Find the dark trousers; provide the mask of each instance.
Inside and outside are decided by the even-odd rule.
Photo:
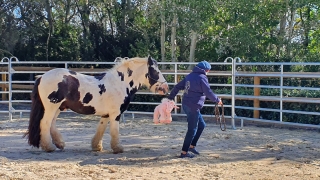
[[[199,139],[206,125],[202,116],[200,112],[200,109],[192,109],[186,105],[182,105],[182,107],[185,112],[187,116],[188,128],[184,141],[182,149],[182,151],[188,152],[190,145],[195,146],[196,146]]]

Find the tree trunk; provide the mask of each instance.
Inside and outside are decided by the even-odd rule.
[[[50,38],[52,34],[54,29],[53,25],[52,14],[52,10],[51,5],[49,0],[46,0],[45,3],[45,5],[47,13],[47,18],[49,25],[48,35],[46,45],[47,46],[46,49],[46,59],[48,62],[49,54],[49,46]]]
[[[131,3],[132,3],[131,0],[127,0],[126,4],[126,8],[128,16],[128,18],[129,22],[133,22],[134,18],[134,14],[132,10]]]
[[[191,38],[190,53],[189,62],[194,62],[195,52],[197,40],[197,32],[196,32],[192,30],[191,33]],[[191,69],[191,66],[189,66],[189,69]]]
[[[111,33],[112,36],[114,36],[114,31],[112,17],[110,8],[107,6],[106,9],[107,7],[107,11],[110,25]]]
[[[165,62],[165,19],[164,14],[161,14],[161,30],[160,34],[161,38],[161,61],[164,62]]]
[[[81,14],[81,18],[84,32],[84,36],[86,40],[89,34],[89,21],[90,11],[89,7],[88,0],[82,0],[81,8],[80,12]]]
[[[295,20],[295,16],[296,12],[293,6],[292,8],[291,6],[290,11],[290,17],[289,24],[288,33],[288,37],[287,42],[288,40],[286,51],[287,56],[291,57],[291,44],[293,33],[293,29]]]
[[[65,4],[66,8],[65,13],[64,23],[67,24],[69,23],[69,15],[71,7],[71,0],[66,0],[66,6]]]
[[[286,31],[285,32],[286,23],[287,23],[286,19],[287,15],[286,17],[287,12],[285,12],[281,18],[280,21],[280,27],[278,35],[278,42],[279,42],[277,46],[276,53],[277,57],[279,58],[281,54],[281,47],[283,46],[285,33]]]
[[[186,54],[187,50],[189,53],[188,49],[189,45],[187,45],[187,41],[185,37],[178,39],[179,41],[179,43],[177,43],[179,54],[178,58],[176,59],[179,61],[186,61],[188,58],[187,59]]]
[[[309,7],[307,7],[307,11],[306,15],[307,13],[306,26],[304,31],[305,33],[305,41],[304,46],[305,44],[305,49],[308,50],[309,40],[309,34],[311,27],[310,29],[311,14],[310,16],[311,12],[311,8]]]
[[[121,0],[121,14],[120,25],[119,32],[121,36],[124,36],[126,31],[126,19],[127,9],[126,0]]]
[[[304,33],[304,37],[303,44],[304,49],[307,50],[309,43],[309,39],[310,23],[310,7],[308,7],[306,15],[307,15],[306,21],[303,19],[302,10],[300,9],[299,13],[303,29]]]
[[[171,30],[172,28],[171,37],[171,58],[172,62],[175,62],[176,60],[176,45],[177,47],[176,42],[176,32],[177,20],[177,16],[175,12],[173,18],[172,22],[172,26]]]
[[[82,57],[84,58],[82,59],[86,61],[90,59],[90,55],[89,51],[91,46],[90,44],[89,37],[90,32],[89,31],[89,22],[90,10],[88,0],[79,0],[80,6],[78,4],[78,10],[81,16],[81,20],[83,28],[83,48],[84,52]]]

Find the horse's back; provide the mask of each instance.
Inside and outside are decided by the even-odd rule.
[[[42,77],[45,78],[60,78],[60,80],[62,76],[63,77],[65,75],[72,75],[72,74],[74,75],[79,74],[75,72],[65,68],[56,68],[51,70],[50,70],[43,74]]]
[[[73,83],[71,82],[78,84],[77,81],[85,81],[89,79],[93,79],[93,77],[79,73],[73,71],[65,68],[55,68],[45,73],[40,77],[42,77],[41,84],[44,85],[44,84],[49,85],[58,85],[58,83],[62,82],[66,82],[67,79],[69,83]]]

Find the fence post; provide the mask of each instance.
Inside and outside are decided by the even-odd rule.
[[[2,100],[8,100],[6,93],[7,89],[7,86],[6,81],[7,77],[5,72],[7,71],[3,69],[5,68],[2,68],[2,72],[4,72],[4,74],[2,74],[2,82],[4,82],[1,87],[2,87],[2,92],[3,90],[2,96]],[[9,64],[10,59],[7,57],[5,57],[1,59],[1,62],[5,62],[5,60],[7,60]]]
[[[260,100],[255,97],[260,96],[260,87],[255,87],[259,85],[260,85],[260,77],[256,76],[254,78],[254,97],[255,95],[254,104],[254,108],[257,109],[255,108],[260,108]],[[259,110],[254,110],[254,112],[253,117],[259,119],[260,115]]]
[[[234,59],[233,57],[232,69],[233,73],[232,74],[233,78],[232,76],[232,108],[233,106],[232,113],[232,128],[235,129],[236,129],[235,125],[235,121],[234,118],[236,117],[235,108],[235,101],[236,89],[235,91],[236,85],[235,87],[236,83],[236,79],[237,69],[237,64],[236,64],[237,62],[241,63],[241,58],[237,57],[235,57]],[[241,119],[241,124],[243,123]]]
[[[179,76],[178,78],[179,75],[177,75],[178,69],[178,64],[176,63],[174,63],[174,83],[177,84],[180,80]],[[177,95],[174,99],[175,103],[176,105],[177,103]],[[174,108],[175,115],[176,113],[177,115],[178,110],[177,112],[177,108]],[[180,112],[182,113],[183,112],[183,108],[181,107],[180,109],[182,110]]]
[[[7,86],[5,82],[6,82],[6,74],[2,74],[2,80],[3,84],[1,85],[3,93],[2,94],[2,100],[7,100],[7,96],[5,92],[7,91]],[[1,71],[4,72],[6,71]]]
[[[282,100],[283,96],[283,78],[284,70],[284,66],[285,65],[281,64],[281,70],[280,85],[280,122],[284,121],[283,120],[283,98]]]
[[[14,70],[12,68],[12,62],[13,60],[18,61],[19,61],[18,58],[13,56],[13,58],[12,56],[9,60],[8,69],[8,77],[9,87],[8,85],[9,93],[9,119],[11,122],[12,118],[12,117],[14,109],[12,105],[12,75],[14,72]]]
[[[236,69],[235,60],[231,57],[227,57],[224,62],[227,63],[230,58],[232,62],[232,90],[231,97],[232,95],[231,102],[231,125],[233,129],[236,129],[235,124],[235,75]]]

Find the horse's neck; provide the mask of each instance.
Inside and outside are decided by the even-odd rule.
[[[146,80],[145,74],[147,74],[147,70],[143,68],[138,66],[139,67],[133,68],[123,67],[119,68],[113,72],[115,76],[119,76],[118,77],[123,75],[123,80],[126,84],[130,85],[130,86],[139,88],[140,86],[145,84]],[[129,84],[133,83],[133,85],[131,85]]]

